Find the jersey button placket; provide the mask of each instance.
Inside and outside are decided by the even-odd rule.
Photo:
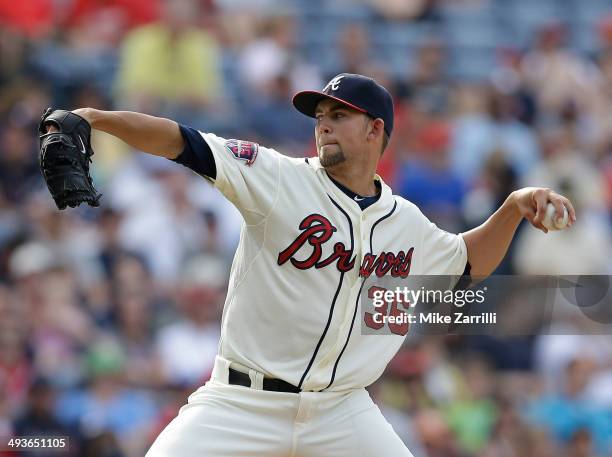
[[[361,217],[361,221],[359,229],[360,248],[360,252],[359,267],[363,264],[364,255],[369,252],[368,235],[367,224],[365,221],[365,214],[362,213]]]
[[[322,370],[331,366],[335,361],[339,355],[349,331],[352,319],[354,299],[353,295],[349,292],[346,296],[345,303],[342,316],[342,320],[337,329],[336,333],[337,337],[335,343],[326,356],[321,359],[319,366]],[[355,238],[355,245],[352,249],[355,256],[355,267],[359,271],[363,249],[362,237],[363,213],[360,216],[354,219],[355,230],[357,235]]]

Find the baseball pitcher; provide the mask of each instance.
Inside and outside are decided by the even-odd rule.
[[[187,403],[152,445],[147,457],[357,457],[395,457],[411,455],[364,389],[378,379],[402,343],[407,329],[387,335],[361,334],[362,316],[358,309],[366,278],[403,277],[410,275],[489,275],[502,260],[522,217],[545,232],[542,222],[547,204],[553,203],[558,217],[568,210],[571,224],[576,218],[570,200],[546,188],[525,188],[514,192],[484,224],[460,235],[445,232],[429,221],[414,204],[395,195],[376,173],[377,164],[393,132],[394,113],[391,95],[373,79],[356,74],[339,74],[321,90],[296,93],[292,103],[302,113],[315,119],[316,158],[290,158],[254,142],[222,138],[168,120],[131,112],[110,112],[84,108],[70,113],[86,120],[92,127],[118,137],[136,149],[178,162],[213,183],[244,217],[239,245],[234,259],[223,313],[221,339],[211,379],[190,396]],[[62,126],[57,115],[41,122],[41,136],[61,132]]]

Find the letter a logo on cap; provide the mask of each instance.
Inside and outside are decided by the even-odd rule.
[[[331,91],[335,91],[338,90],[340,83],[343,77],[345,76],[341,75],[335,77],[327,84],[323,90],[323,92],[327,92],[331,87]]]

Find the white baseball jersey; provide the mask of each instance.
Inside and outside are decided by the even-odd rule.
[[[415,205],[404,199],[393,195],[391,189],[377,176],[382,194],[376,202],[362,211],[358,204],[333,183],[316,158],[290,158],[270,149],[239,140],[227,140],[211,134],[201,134],[213,152],[217,171],[215,185],[238,209],[244,218],[239,245],[233,262],[228,292],[223,313],[219,356],[262,372],[269,377],[282,379],[306,391],[340,391],[368,386],[378,378],[403,342],[404,335],[362,335],[358,306],[364,278],[370,275],[461,275],[466,265],[467,249],[462,237],[439,229],[425,217]]]

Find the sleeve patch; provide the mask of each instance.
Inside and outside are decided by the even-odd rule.
[[[225,140],[225,146],[228,151],[232,153],[235,158],[240,160],[244,160],[248,166],[252,165],[256,159],[259,145],[256,143],[240,140],[233,139]]]

